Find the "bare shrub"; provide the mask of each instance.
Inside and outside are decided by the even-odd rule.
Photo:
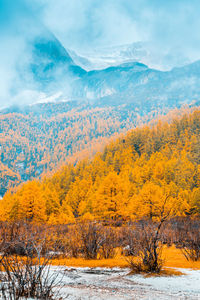
[[[48,254],[48,250],[44,254],[45,243],[47,242],[43,239],[36,238],[36,232],[27,231],[27,228],[24,228],[23,236],[18,236],[18,240],[16,239],[10,243],[6,243],[4,250],[2,248],[1,265],[3,269],[2,276],[2,282],[0,292],[3,299],[9,299],[13,300],[22,299],[20,297],[40,299],[55,299],[59,293],[58,287],[59,285],[58,276],[50,271],[50,265],[51,258]],[[15,245],[20,245],[24,256],[20,256],[15,251],[11,255],[10,249],[16,249]]]
[[[31,253],[36,251],[35,247],[33,247],[33,241],[35,245],[39,243],[42,247],[41,253],[46,253],[49,246],[47,238],[47,232],[46,227],[30,224],[32,223],[17,222],[9,223],[1,223],[0,230],[0,239],[1,241],[0,246],[0,250],[4,252],[6,251],[6,255],[15,255],[13,254],[24,256]],[[40,242],[43,241],[43,243]]]
[[[139,250],[138,243],[137,239],[138,237],[135,230],[135,227],[131,225],[132,226],[124,227],[122,231],[122,235],[124,236],[123,243],[123,245],[122,254],[126,256],[136,256],[140,253],[138,253]]]
[[[162,244],[167,246],[168,247],[172,246],[176,239],[176,233],[173,227],[173,223],[175,222],[174,220],[170,220],[166,222],[164,227],[162,231],[162,237],[161,235]]]
[[[9,299],[19,299],[22,297],[29,297],[37,299],[56,299],[56,294],[59,293],[53,290],[58,286],[57,275],[50,273],[50,268],[48,260],[43,260],[43,262],[39,262],[38,259],[34,259],[30,257],[23,258],[15,255],[11,257],[5,256],[2,261],[2,265],[5,272],[3,276],[3,283],[1,287],[1,293],[4,299],[9,295]]]
[[[66,257],[70,257],[74,255],[71,254],[71,249],[73,246],[73,244],[75,248],[77,244],[75,240],[75,236],[71,230],[71,226],[65,225],[56,225],[49,227],[47,234],[49,249],[51,249],[51,254],[54,254],[54,258]],[[71,243],[73,239],[74,243]]]
[[[200,260],[200,221],[198,220],[194,220],[187,218],[188,219],[183,219],[181,223],[180,221],[176,229],[177,233],[177,237],[176,244],[182,251],[186,259],[189,260],[196,261]]]
[[[132,233],[133,248],[134,250],[133,257],[128,258],[129,265],[131,269],[134,273],[143,272],[152,272],[159,273],[163,265],[163,261],[161,257],[162,253],[161,232],[160,234],[161,224],[159,223],[154,223],[150,221],[143,221],[134,225],[135,227]]]
[[[62,246],[62,251],[65,251],[65,255],[69,257],[73,257],[77,258],[81,256],[87,259],[97,259],[97,257],[105,259],[115,257],[116,237],[115,231],[113,228],[105,226],[99,223],[93,222],[84,222],[69,226],[65,234],[59,234],[59,241],[62,240],[61,244]],[[56,236],[56,240],[58,240],[58,236]]]
[[[102,227],[102,231],[101,229],[102,235],[102,241],[100,250],[99,255],[100,253],[100,258],[108,259],[109,258],[114,258],[116,253],[115,249],[116,245],[116,232],[110,227]]]
[[[84,248],[83,243],[81,238],[83,234],[84,237],[84,233],[81,234],[80,227],[79,225],[77,226],[74,225],[70,227],[69,230],[67,237],[67,251],[69,256],[76,258],[83,254],[84,250]],[[81,226],[82,230],[85,230],[82,228]]]
[[[85,223],[81,223],[78,225],[78,229],[80,234],[80,238],[83,245],[84,257],[87,259],[97,259],[98,253],[103,241],[102,228],[102,226],[94,222],[83,222]]]

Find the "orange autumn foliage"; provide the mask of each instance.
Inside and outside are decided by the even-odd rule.
[[[200,215],[200,111],[198,110],[181,118],[177,118],[170,124],[164,122],[152,127],[147,126],[133,130],[107,146],[102,153],[98,153],[93,159],[80,161],[76,166],[68,165],[51,177],[38,181],[29,182],[25,184],[15,193],[7,193],[0,203],[0,220],[16,220],[23,219],[35,222],[46,222],[50,224],[58,224],[74,222],[76,218],[85,220],[102,219],[124,220],[137,219],[145,217],[157,220],[164,206],[164,214],[171,216]]]

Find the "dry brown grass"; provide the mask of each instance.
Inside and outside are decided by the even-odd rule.
[[[114,259],[109,259],[86,260],[83,258],[66,258],[54,259],[52,262],[53,265],[59,265],[73,267],[88,267],[92,268],[99,267],[107,267],[112,268],[116,267],[125,268],[129,266],[127,259],[120,253],[119,248]],[[180,249],[178,249],[174,246],[168,248],[164,246],[163,253],[164,265],[164,269],[161,274],[162,275],[179,275],[181,274],[177,271],[173,270],[173,268],[183,268],[200,269],[200,261],[195,262],[191,261],[187,261]],[[169,267],[171,269],[165,269]]]
[[[164,266],[168,267],[177,268],[187,268],[196,269],[200,269],[200,261],[188,261],[184,256],[181,250],[176,248],[177,247],[173,246],[168,248],[166,247],[165,246],[163,253],[163,257],[165,261]]]
[[[159,272],[161,273],[151,273],[143,274],[145,278],[152,277],[159,277],[157,276],[162,277],[160,276],[164,277],[163,276],[167,277],[174,276],[179,276],[184,275],[184,273],[176,270],[172,268],[169,269],[165,268],[164,269]]]

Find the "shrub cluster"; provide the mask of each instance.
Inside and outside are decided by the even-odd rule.
[[[60,286],[56,275],[52,273],[49,266],[52,258],[61,257],[68,257],[91,259],[102,259],[114,258],[118,250],[120,250],[129,264],[130,268],[134,273],[149,272],[159,273],[163,267],[162,252],[163,246],[170,246],[173,244],[180,249],[187,260],[195,261],[200,260],[200,220],[188,218],[175,218],[167,221],[163,224],[162,219],[159,223],[151,220],[143,220],[136,222],[123,223],[119,224],[114,222],[109,224],[95,221],[87,222],[82,222],[71,225],[40,226],[29,223],[10,223],[2,222],[0,225],[0,264],[2,271],[0,292],[3,299],[20,299],[20,297],[31,297],[37,299],[56,299],[54,295],[58,292],[56,287]]]

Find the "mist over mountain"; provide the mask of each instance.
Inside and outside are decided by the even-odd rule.
[[[74,98],[84,97],[81,101],[96,97],[114,94],[114,84],[106,83],[104,88],[100,82],[96,94],[91,87],[93,80],[96,87],[96,74],[87,73],[94,70],[101,70],[127,63],[139,62],[146,65],[151,69],[162,71],[169,71],[175,67],[180,67],[200,59],[199,52],[199,37],[195,29],[199,27],[199,2],[195,0],[189,2],[185,0],[181,1],[170,1],[166,4],[158,1],[126,1],[126,5],[123,0],[115,1],[111,0],[107,1],[76,0],[72,2],[59,0],[56,4],[55,1],[37,0],[30,1],[24,0],[0,0],[0,30],[1,36],[0,63],[0,107],[16,104],[21,105],[44,101],[52,97],[58,100],[75,100]],[[75,83],[81,80],[82,91]]]
[[[150,68],[142,62],[147,57],[145,52],[143,53],[140,47],[136,56],[140,62],[136,61],[132,56],[121,56],[128,59],[121,64],[112,65],[104,69],[87,71],[83,67],[83,63],[78,66],[78,59],[74,60],[70,55],[70,53],[75,57],[72,52],[68,52],[53,34],[46,30],[42,30],[42,34],[37,34],[28,43],[29,59],[25,64],[23,60],[17,63],[18,81],[14,82],[12,88],[13,95],[19,93],[18,99],[23,96],[28,98],[27,103],[62,101],[76,101],[83,102],[92,101],[93,104],[100,101],[103,103],[107,102],[113,105],[132,103],[137,108],[145,106],[143,105],[150,101],[152,107],[160,106],[167,107],[172,106],[176,103],[180,105],[199,100],[199,61],[177,68],[173,68],[168,71],[164,71]],[[23,95],[23,91],[31,92]],[[181,63],[184,65],[184,59]]]
[[[117,46],[103,47],[95,49],[91,49],[87,51],[83,52],[76,53],[76,52],[68,48],[69,55],[73,58],[74,62],[81,66],[88,71],[108,68],[108,67],[112,66],[116,66],[128,62],[139,62],[143,63],[147,65],[151,68],[157,69],[163,71],[168,71],[175,67],[180,67],[190,63],[190,59],[182,54],[179,49],[174,49],[169,52],[167,49],[164,51],[160,51],[153,43],[147,42],[135,42],[135,43]]]
[[[15,67],[15,80],[12,81],[9,92],[7,95],[7,102],[23,104],[28,103],[37,102],[37,98],[46,97],[56,93],[61,92],[66,95],[70,95],[71,83],[76,79],[81,77],[86,71],[79,66],[75,64],[71,57],[65,49],[52,33],[42,28],[41,32],[33,36],[26,44],[24,51],[26,53],[25,57],[17,61]],[[24,98],[31,98],[29,99],[23,99]]]

